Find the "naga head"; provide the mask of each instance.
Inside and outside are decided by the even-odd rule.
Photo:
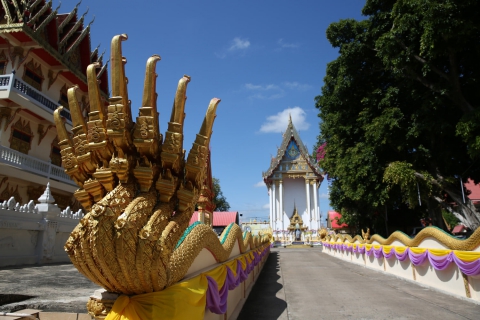
[[[204,120],[187,158],[183,149],[183,138],[187,84],[192,80],[189,76],[183,76],[179,81],[165,138],[160,133],[157,106],[156,79],[156,63],[161,60],[159,55],[153,55],[147,60],[142,102],[135,122],[133,121],[125,71],[126,58],[122,54],[122,43],[129,38],[123,34],[113,37],[111,45],[111,79],[112,95],[106,105],[100,91],[97,76],[98,63],[90,64],[87,69],[88,96],[90,101],[90,111],[86,122],[80,110],[76,95],[77,88],[69,89],[68,96],[74,128],[73,143],[66,129],[59,108],[54,113],[66,173],[78,184],[79,188],[74,195],[88,212],[72,233],[65,248],[75,266],[87,277],[109,291],[128,294],[142,293],[161,290],[181,275],[178,267],[171,267],[177,260],[172,260],[172,253],[184,232],[187,228],[206,175],[209,146],[216,109],[220,100],[215,98],[210,101]]]

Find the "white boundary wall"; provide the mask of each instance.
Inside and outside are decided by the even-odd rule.
[[[459,269],[455,263],[450,263],[449,267],[442,271],[434,269],[427,259],[422,265],[414,266],[408,258],[403,261],[398,261],[394,255],[392,258],[387,259],[383,257],[376,259],[373,254],[369,256],[365,254],[357,253],[344,250],[339,250],[322,246],[322,252],[346,261],[361,265],[367,268],[372,269],[394,275],[407,280],[412,281],[424,286],[434,288],[455,296],[465,298],[470,298],[480,304],[480,276],[468,276],[463,274]],[[438,249],[449,249],[433,238],[426,238],[417,248]],[[405,247],[405,245],[396,240],[391,246]],[[373,245],[381,245],[374,241]],[[475,251],[480,251],[478,247]],[[357,240],[355,243],[360,244]],[[340,244],[343,242],[336,242]]]
[[[22,206],[12,198],[0,204],[0,267],[63,262],[71,262],[63,247],[71,232],[79,222],[79,220],[83,215],[81,211],[74,213],[68,208],[63,211],[55,204],[48,185],[46,191],[39,199],[39,204],[36,205],[32,199],[28,204]]]

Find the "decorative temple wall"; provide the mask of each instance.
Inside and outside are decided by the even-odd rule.
[[[40,203],[35,205],[33,199],[27,204],[21,205],[13,198],[0,204],[0,267],[48,263],[71,262],[63,247],[71,232],[78,223],[83,214],[81,211],[77,212],[73,212],[68,208],[62,211],[54,202],[48,187],[39,200]],[[50,196],[46,196],[47,190]]]
[[[460,297],[472,299],[480,303],[480,244],[478,240],[480,235],[480,228],[467,240],[457,240],[435,228],[431,227],[422,230],[423,234],[419,233],[415,239],[411,239],[403,235],[392,241],[387,246],[386,241],[391,238],[396,237],[395,233],[386,240],[380,237],[373,236],[371,241],[365,243],[356,237],[351,241],[347,238],[339,237],[323,241],[322,252],[334,256],[340,259],[382,272],[388,273],[404,279]],[[416,243],[409,246],[407,242]],[[402,242],[401,238],[408,239]]]

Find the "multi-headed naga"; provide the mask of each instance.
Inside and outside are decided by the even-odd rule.
[[[195,232],[185,234],[206,173],[206,160],[216,108],[220,100],[215,98],[210,101],[205,118],[186,160],[183,144],[184,111],[187,85],[191,77],[185,76],[179,80],[171,116],[164,140],[159,131],[155,68],[160,56],[154,54],[147,62],[142,103],[136,122],[132,122],[131,107],[128,97],[125,70],[126,59],[122,56],[121,43],[128,38],[125,34],[113,37],[111,48],[111,65],[112,93],[107,109],[102,102],[96,72],[98,65],[92,64],[87,68],[88,90],[90,105],[87,122],[83,116],[76,96],[76,87],[68,89],[68,98],[72,119],[72,137],[68,134],[58,108],[54,113],[61,150],[62,162],[66,172],[81,187],[73,194],[83,206],[87,212],[66,243],[65,248],[73,263],[81,273],[110,292],[137,294],[161,290],[182,278],[200,250],[207,246],[219,261],[227,259],[232,242],[222,244],[207,225],[195,226]]]

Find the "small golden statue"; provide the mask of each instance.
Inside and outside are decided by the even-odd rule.
[[[367,232],[364,232],[362,228],[361,232],[362,230],[362,237],[365,242],[367,242],[369,240],[370,236],[370,230],[371,229],[367,228]]]

